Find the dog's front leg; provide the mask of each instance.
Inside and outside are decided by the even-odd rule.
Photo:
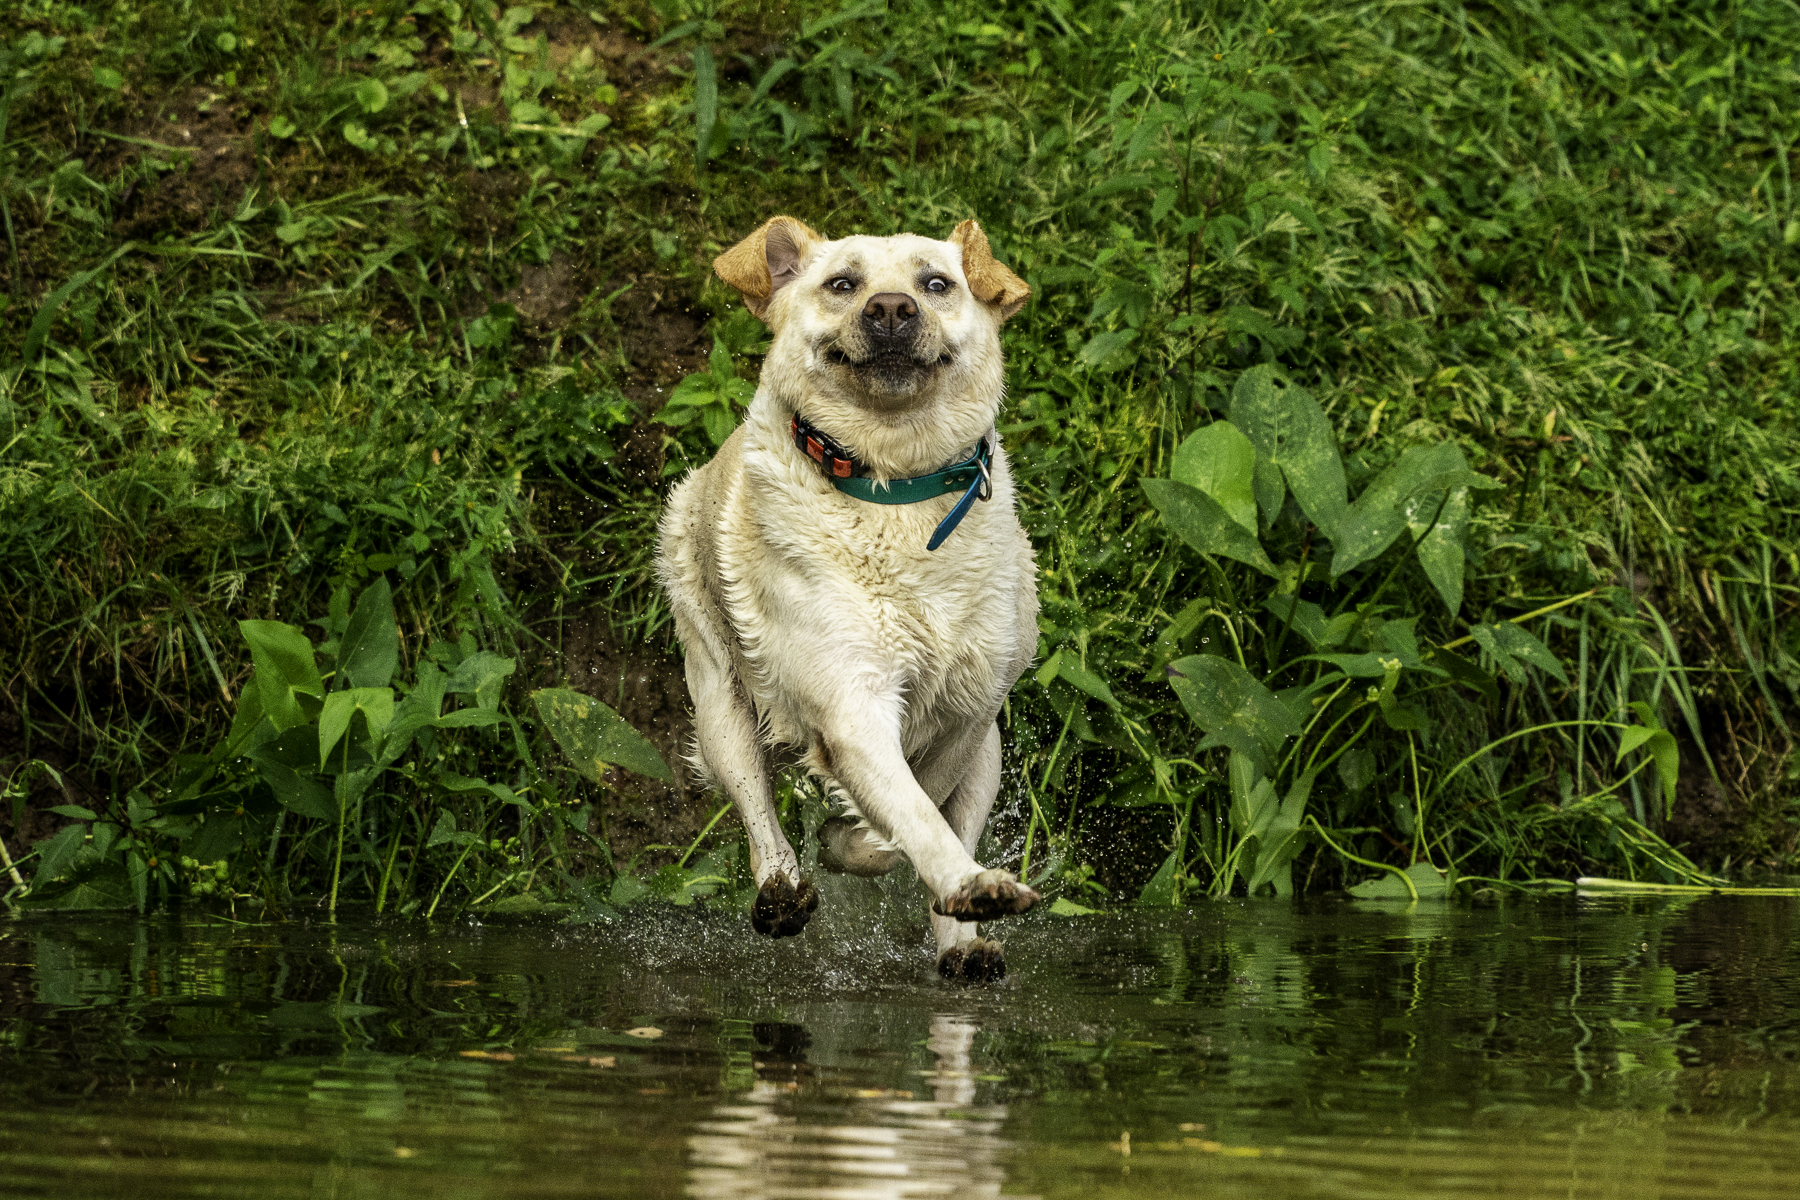
[[[944,803],[943,814],[946,822],[972,856],[985,827],[1001,781],[1001,740],[997,724],[989,723],[986,734],[973,755],[965,760],[962,774]],[[949,980],[988,981],[1000,979],[1006,972],[1001,944],[979,936],[977,924],[932,912],[930,917],[937,944],[939,973]]]
[[[845,790],[861,817],[883,838],[901,849],[934,897],[933,913],[965,922],[977,922],[1026,911],[1039,897],[1005,870],[983,870],[971,855],[973,840],[979,836],[979,821],[960,836],[915,778],[907,762],[899,738],[899,713],[883,711],[884,704],[870,696],[832,706],[829,723],[818,731],[817,764]],[[998,734],[996,729],[993,746],[997,787]],[[988,790],[987,803],[991,805],[993,790]]]
[[[798,935],[818,905],[818,895],[811,881],[802,878],[798,857],[782,832],[771,793],[769,773],[754,714],[738,682],[707,654],[690,649],[686,661],[686,673],[695,708],[696,736],[700,758],[716,783],[731,796],[748,836],[752,871],[760,889],[751,913],[754,930],[775,937]]]

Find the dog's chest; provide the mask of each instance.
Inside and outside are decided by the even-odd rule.
[[[894,509],[859,512],[854,524],[840,529],[830,520],[814,526],[812,537],[783,545],[778,568],[764,573],[760,587],[744,589],[746,633],[763,676],[765,711],[780,712],[787,692],[820,699],[860,689],[904,699],[907,725],[986,715],[997,701],[1004,669],[1017,657],[1020,586],[1030,586],[1029,561],[1019,562],[1023,541],[1009,510],[996,509],[972,515],[954,536],[967,541],[931,555],[920,552],[932,524],[921,514],[910,520]]]

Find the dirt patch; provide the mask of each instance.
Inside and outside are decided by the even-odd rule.
[[[236,205],[257,176],[251,135],[254,116],[201,87],[167,97],[155,107],[144,103],[133,110],[115,132],[136,141],[108,140],[98,167],[103,175],[112,175],[147,156],[168,168],[129,184],[117,208],[114,232],[122,237],[146,237],[175,228],[190,228],[217,209]]]
[[[648,274],[631,280],[633,287],[614,305],[613,314],[632,366],[621,390],[639,403],[643,412],[653,417],[666,400],[669,390],[685,376],[705,369],[712,342],[703,332],[705,316],[696,312],[684,301],[676,308],[678,283]]]
[[[691,707],[681,663],[676,656],[651,647],[626,645],[611,631],[605,610],[596,609],[567,621],[562,668],[564,684],[607,703],[654,744],[677,777],[674,786],[621,770],[610,771],[606,778],[609,791],[603,817],[605,837],[620,868],[649,844],[687,846],[703,827],[712,810],[685,759],[692,732]],[[678,856],[675,852],[651,853],[643,861],[650,864]]]
[[[588,290],[581,279],[578,264],[567,254],[556,252],[548,264],[523,267],[518,284],[501,297],[502,301],[512,305],[526,322],[540,330],[561,328],[587,295]]]

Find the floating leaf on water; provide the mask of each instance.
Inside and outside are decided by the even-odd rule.
[[[651,1040],[660,1038],[665,1034],[660,1028],[646,1026],[630,1029],[625,1031],[628,1036]]]
[[[1066,897],[1060,897],[1049,907],[1048,912],[1054,915],[1069,916],[1096,915],[1100,910],[1087,907],[1072,901]]]
[[[1407,868],[1404,873],[1412,881],[1420,899],[1446,899],[1450,890],[1444,873],[1427,862],[1418,862]],[[1412,901],[1412,895],[1396,873],[1388,872],[1377,878],[1347,889],[1352,896],[1363,899],[1394,899]]]

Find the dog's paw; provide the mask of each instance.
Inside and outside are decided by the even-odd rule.
[[[973,942],[947,950],[938,958],[938,971],[943,978],[955,982],[996,982],[1004,977],[1006,969],[1001,943],[988,939],[978,939]]]
[[[934,902],[932,912],[966,922],[987,921],[1028,911],[1040,898],[1037,892],[1019,881],[1009,872],[997,868],[980,872],[965,882],[960,888]]]
[[[752,909],[752,925],[757,933],[777,938],[797,935],[803,930],[819,903],[819,895],[810,880],[802,879],[797,888],[784,873],[778,872],[761,886]]]

